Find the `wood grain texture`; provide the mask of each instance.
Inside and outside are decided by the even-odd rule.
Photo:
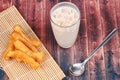
[[[0,0],[0,11],[2,11],[13,5],[15,5],[21,14],[31,27],[32,29],[43,43],[48,50],[51,54],[54,59],[67,76],[72,80],[120,80],[120,31],[120,0]],[[75,43],[71,48],[65,49],[60,47],[57,43],[54,37],[50,23],[50,9],[56,4],[60,2],[71,2],[75,4],[79,9],[81,13],[80,26],[80,27],[77,39]],[[86,69],[85,73],[81,76],[77,77],[72,76],[69,72],[68,69],[69,65],[70,65],[77,62],[81,62],[85,60],[90,53],[90,52],[94,50],[110,32],[117,27],[118,29],[118,34],[115,35],[104,47],[100,49],[97,53],[86,65]]]
[[[115,0],[115,7],[116,9],[115,10],[117,22],[118,32],[118,41],[120,44],[120,22],[119,24],[120,20],[120,8],[119,10],[120,6],[120,1],[119,0]],[[116,65],[116,67],[114,69],[116,70],[115,74],[116,76],[116,80],[119,80],[120,78],[120,55],[119,50],[120,52],[120,46],[118,44],[119,47],[118,54],[115,54],[117,55],[113,58],[117,58]]]
[[[86,2],[86,11],[87,15],[86,13],[87,17],[87,26],[88,42],[88,51],[89,55],[91,51],[92,52],[102,41],[103,40],[102,35],[101,21],[100,21],[101,19],[100,14],[99,1],[93,0],[89,0],[87,1]],[[102,49],[100,50],[99,50],[95,56],[90,60],[88,64],[89,64],[89,70],[90,70],[89,72],[90,76],[90,80],[96,79],[97,80],[105,80],[105,70],[104,72],[105,68],[103,56],[104,56]]]
[[[119,48],[118,35],[115,35],[107,44],[107,46],[106,44],[104,48],[105,60],[106,74],[106,79],[109,80],[116,80],[116,75],[115,75],[117,67],[116,61],[117,62],[118,62],[118,58],[115,58],[115,54],[116,56]],[[106,2],[103,0],[100,1],[101,7],[101,12],[102,20],[103,34],[104,34],[103,37],[104,37],[109,34],[112,30],[113,29],[116,27],[117,27],[116,18],[115,9],[115,5],[114,0],[110,0]]]
[[[86,15],[86,1],[84,0],[73,0],[75,1],[70,1],[75,4],[76,4],[79,9],[80,9],[80,14],[81,12],[80,17],[81,15],[80,22],[80,26],[78,35],[79,35],[75,44],[76,51],[74,52],[76,52],[75,55],[74,59],[74,63],[79,62],[83,62],[83,60],[85,60],[88,54],[88,48],[87,33],[87,26],[86,22],[87,24]],[[90,78],[88,67],[88,65],[86,65],[87,70],[86,71],[83,75],[78,78],[75,78],[75,80],[89,80],[90,79],[89,76]]]
[[[27,9],[27,0],[11,0],[12,4],[12,5],[16,6],[16,7],[20,13],[24,18],[27,22],[27,13],[28,15],[27,11],[28,7]],[[6,0],[4,0],[4,1],[5,1]]]

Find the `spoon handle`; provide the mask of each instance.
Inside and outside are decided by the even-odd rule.
[[[88,57],[84,62],[85,65],[86,63],[86,62],[90,60],[100,48],[106,44],[113,36],[118,30],[116,27],[114,30],[113,28],[113,30],[102,42],[94,51],[92,51]]]

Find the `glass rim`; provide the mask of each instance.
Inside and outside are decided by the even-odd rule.
[[[58,3],[52,7],[52,9],[50,11],[50,21],[52,22],[59,27],[64,28],[72,27],[74,25],[80,20],[80,11],[77,6],[73,3],[69,2],[62,2]],[[66,4],[71,5],[75,7],[77,11],[79,16],[77,17],[79,17],[77,21],[76,19],[76,22],[72,24],[67,26],[63,26],[59,25],[53,21],[51,16],[52,14],[53,9],[57,7],[58,5],[62,5],[60,4]]]

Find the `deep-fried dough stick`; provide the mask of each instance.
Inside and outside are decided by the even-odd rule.
[[[3,54],[1,55],[7,60],[11,59],[6,57],[6,56],[8,52],[13,50],[14,48],[13,42],[14,42],[11,36],[9,36],[9,41],[8,39],[7,47]]]
[[[34,60],[34,59],[23,52],[18,50],[14,50],[16,51],[13,53],[15,53],[15,57],[19,58],[19,59],[29,65],[34,69],[37,69],[39,67],[39,63]]]
[[[36,60],[38,62],[42,62],[44,60],[45,56],[45,54],[44,53],[39,51],[37,52],[33,52],[23,44],[20,40],[16,40],[14,43],[16,49],[23,51],[24,53],[30,56]]]
[[[5,59],[8,60],[15,58],[15,55],[13,51],[10,51],[6,54]]]
[[[30,40],[34,46],[38,47],[42,44],[41,41],[34,38],[29,37]]]
[[[36,39],[36,43],[34,43],[30,40],[28,36],[26,35],[25,34],[23,31],[21,26],[19,25],[15,25],[14,27],[14,31],[18,32],[21,36],[27,40],[27,41],[35,46],[38,46],[36,47],[40,46],[41,42],[40,41]]]
[[[34,52],[37,52],[39,50],[25,39],[18,33],[16,32],[14,32],[11,34],[14,39],[16,40],[20,40],[28,47]]]
[[[24,52],[31,53],[32,51],[19,40],[16,40],[14,43],[15,48]]]
[[[45,54],[42,52],[36,52],[32,54],[31,53],[31,57],[32,57],[38,62],[42,62],[45,58]]]

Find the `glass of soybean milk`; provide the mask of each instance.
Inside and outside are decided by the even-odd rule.
[[[68,48],[72,47],[72,46],[75,42],[78,34],[80,21],[80,12],[76,5],[72,3],[68,2],[62,2],[60,3],[59,3],[52,7],[51,11],[50,12],[51,24],[54,35],[57,42],[62,48]]]

